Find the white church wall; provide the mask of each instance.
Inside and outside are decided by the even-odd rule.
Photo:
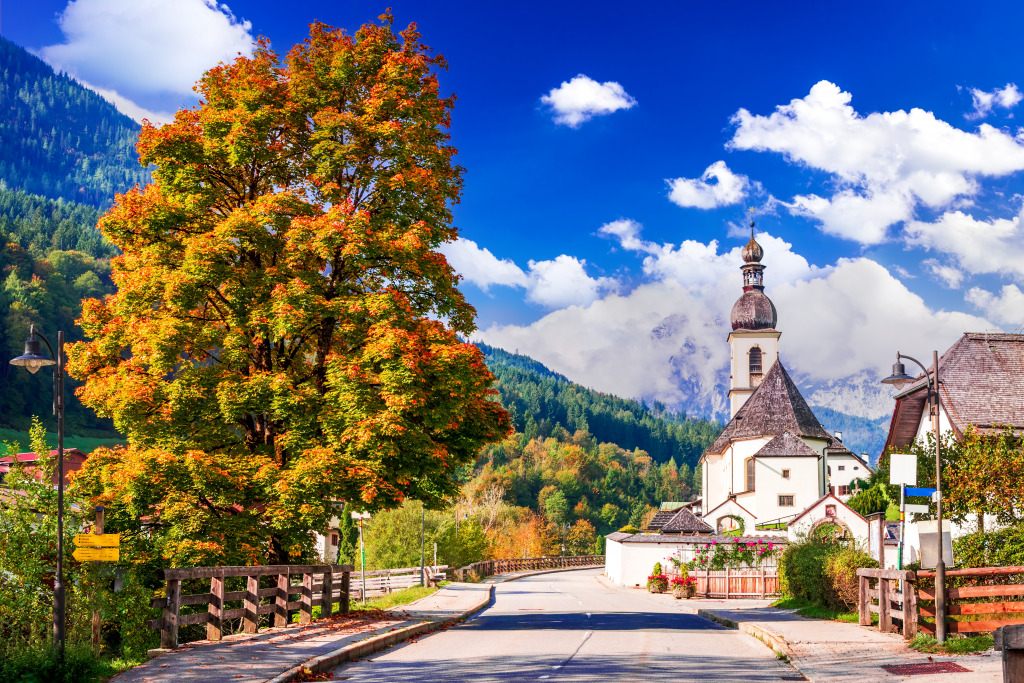
[[[760,523],[788,516],[794,516],[814,503],[820,497],[818,485],[818,459],[811,457],[796,457],[770,456],[756,459],[755,474],[755,483],[756,497],[750,504],[752,510],[758,517]],[[780,505],[780,496],[793,496],[793,505]],[[785,470],[789,472],[789,478],[783,476]]]
[[[826,520],[830,522],[840,521],[848,528],[853,536],[864,548],[868,548],[869,532],[867,520],[848,507],[840,503],[835,499],[830,497],[822,500],[809,511],[789,526],[788,533],[790,541],[796,541],[802,535],[808,535],[816,525]],[[834,511],[834,516],[828,513]]]
[[[778,358],[778,343],[779,333],[775,332],[767,333],[740,333],[734,332],[729,335],[731,354],[730,366],[731,376],[730,389],[747,389],[752,388],[749,369],[749,352],[755,346],[760,347],[762,352],[762,376],[766,374]],[[730,415],[734,416],[753,392],[741,391],[730,391]]]

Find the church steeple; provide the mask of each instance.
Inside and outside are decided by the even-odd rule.
[[[743,292],[732,308],[730,319],[732,330],[728,338],[731,349],[730,405],[731,416],[735,414],[760,383],[777,359],[779,333],[775,328],[777,321],[777,312],[773,303],[764,292],[763,274],[765,266],[760,263],[764,255],[764,250],[754,237],[755,222],[751,221],[751,238],[741,252],[744,263],[741,267],[743,274]]]

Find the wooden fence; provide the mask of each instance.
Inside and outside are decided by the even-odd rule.
[[[511,559],[499,559],[477,562],[455,570],[456,575],[459,581],[464,581],[468,574],[480,577],[486,577],[501,573],[556,568],[605,566],[605,555],[588,555],[586,556],[571,556]]]
[[[736,569],[726,569],[720,571],[698,570],[690,571],[689,576],[696,579],[695,594],[707,598],[740,598],[744,597],[763,598],[780,594],[777,569],[740,570]]]
[[[151,628],[161,631],[161,648],[175,648],[178,644],[178,628],[192,624],[206,624],[207,639],[220,641],[225,621],[241,617],[244,633],[257,633],[260,614],[272,614],[274,627],[289,624],[293,612],[298,610],[300,623],[311,621],[314,604],[320,606],[323,617],[333,614],[333,602],[338,601],[341,614],[348,613],[351,565],[277,565],[262,566],[210,567],[166,569],[159,572],[166,583],[166,598],[155,598],[150,605],[163,609],[162,617],[148,621]],[[210,580],[210,592],[181,595],[182,580]],[[246,589],[238,591],[225,591],[226,579],[244,576]],[[181,607],[206,605],[208,610],[182,615]],[[241,608],[226,609],[227,603],[241,601]],[[267,587],[260,587],[260,578],[266,579]],[[296,594],[299,600],[289,599]]]
[[[367,596],[388,594],[396,590],[400,590],[421,584],[420,567],[365,571]],[[448,565],[431,566],[424,566],[423,585],[435,585],[439,581],[444,580],[448,569]],[[353,599],[362,599],[362,572],[352,572],[350,592]]]
[[[904,639],[913,639],[916,635],[918,627],[917,593],[914,572],[906,570],[888,570],[869,568],[860,568],[856,570],[859,578],[859,588],[858,611],[860,625],[868,626],[872,624],[871,613],[879,613],[879,630],[884,633],[893,631],[893,620],[901,621]],[[872,588],[872,582],[877,584]]]
[[[1024,595],[1024,566],[1007,567],[951,569],[945,572],[946,579],[947,617],[953,616],[968,617],[968,619],[947,619],[947,633],[976,633],[991,632],[1004,625],[1024,624],[1024,604],[1019,597],[1014,601],[1005,598]],[[931,622],[920,622],[920,629],[931,634],[935,633],[935,604],[936,593],[934,587],[930,590],[918,590],[919,600],[931,602],[929,606],[920,606],[920,616],[933,618]],[[935,571],[917,571],[918,579],[934,579]],[[969,620],[976,615],[988,616],[978,620]],[[977,585],[956,585],[974,581]]]

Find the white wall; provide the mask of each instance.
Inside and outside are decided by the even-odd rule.
[[[730,370],[730,417],[734,416],[753,392],[751,385],[749,373],[749,352],[752,347],[759,346],[762,351],[762,376],[766,375],[773,364],[778,360],[778,341],[780,333],[776,332],[772,333],[745,333],[731,332],[728,338],[731,353]]]
[[[828,458],[828,464],[830,471],[830,485],[835,487],[835,495],[845,502],[851,497],[853,493],[839,494],[839,486],[849,486],[854,479],[865,479],[870,475],[870,471],[853,455],[836,455],[830,454]]]
[[[763,522],[800,513],[819,499],[819,459],[809,457],[764,457],[755,459],[755,480],[756,500],[751,502],[752,507],[747,507],[757,515],[759,521]],[[778,500],[780,495],[794,495],[794,503],[792,507],[779,507]],[[786,479],[781,476],[784,469],[790,470],[790,478]]]
[[[675,543],[617,543],[608,539],[606,546],[606,576],[615,583],[627,587],[646,587],[647,581],[656,562],[661,562],[665,571],[673,565],[667,559],[684,546],[683,544]],[[613,550],[613,545],[618,547]]]
[[[844,505],[838,504],[833,499],[829,498],[823,501],[810,512],[802,517],[789,527],[788,534],[791,541],[796,541],[801,534],[808,535],[816,523],[824,519],[842,521],[850,530],[857,542],[867,548],[869,530],[867,521],[855,512]],[[826,505],[836,505],[836,515],[832,517],[826,517]]]

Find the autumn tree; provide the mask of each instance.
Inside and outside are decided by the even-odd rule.
[[[153,532],[151,554],[178,564],[289,562],[311,555],[310,530],[326,528],[335,500],[345,500],[370,511],[393,507],[409,496],[436,506],[459,490],[451,475],[486,443],[501,440],[509,431],[508,415],[490,395],[492,378],[478,349],[459,340],[474,330],[474,312],[457,289],[457,278],[437,247],[457,237],[450,208],[460,197],[463,177],[447,132],[455,97],[441,97],[436,74],[446,63],[422,43],[414,25],[397,34],[388,13],[351,36],[319,23],[282,61],[262,39],[253,55],[211,69],[196,86],[202,101],[164,126],[145,125],[138,142],[141,162],[154,168],[152,185],[120,195],[99,226],[123,254],[112,263],[116,294],[86,302],[80,322],[88,340],[69,348],[69,372],[85,382],[78,395],[128,437],[128,448],[95,452],[78,478],[81,491],[108,508],[108,526],[145,545]]]

